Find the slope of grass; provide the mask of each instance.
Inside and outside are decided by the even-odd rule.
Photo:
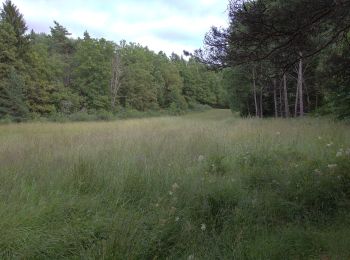
[[[36,123],[0,125],[0,258],[40,259],[45,258],[166,259],[313,259],[350,259],[350,126],[321,119],[275,120],[239,119],[226,110],[212,110],[181,117],[168,117],[94,123]]]

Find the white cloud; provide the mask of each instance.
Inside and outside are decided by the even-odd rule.
[[[174,51],[175,52],[181,54],[184,49],[191,51],[201,47],[204,36],[211,26],[226,26],[227,15],[225,12],[228,4],[228,0],[135,0],[106,0],[102,1],[94,0],[77,0],[73,1],[65,0],[13,0],[23,14],[29,26],[41,31],[45,28],[45,32],[49,32],[49,27],[53,25],[53,20],[57,20],[61,24],[71,31],[73,36],[81,36],[86,29],[95,37],[103,37],[117,42],[123,39],[129,42],[136,42],[146,46],[153,50],[158,51],[162,50],[169,54]]]

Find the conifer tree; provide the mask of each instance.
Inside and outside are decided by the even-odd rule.
[[[20,12],[18,8],[13,4],[11,0],[6,0],[3,4],[0,14],[0,16],[1,20],[7,23],[12,26],[13,29],[17,40],[16,47],[17,47],[19,52],[19,56],[22,58],[25,54],[28,49],[29,42],[29,38],[26,34],[26,32],[28,28],[25,21],[23,16]]]

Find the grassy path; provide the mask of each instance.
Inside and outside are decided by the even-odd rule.
[[[211,110],[206,112],[186,115],[182,117],[168,117],[89,123],[37,123],[0,125],[0,258],[42,259],[46,258],[121,259],[270,259],[350,259],[350,126],[342,123],[310,118],[291,120],[269,119],[261,120],[236,118],[227,110]]]

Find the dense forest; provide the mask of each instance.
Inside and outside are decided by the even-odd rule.
[[[229,86],[230,102],[233,109],[238,110],[244,115],[286,117],[308,114],[332,114],[342,119],[350,117],[350,0],[259,0],[245,1],[231,0],[228,7],[230,25],[226,28],[213,27],[206,36],[204,49],[196,51],[196,57],[212,68],[223,69],[225,77],[231,79]]]
[[[222,73],[212,71],[191,57],[187,59],[174,53],[169,57],[163,52],[156,53],[138,44],[124,41],[117,43],[103,39],[94,39],[86,31],[82,38],[73,39],[67,29],[56,21],[52,25],[50,34],[29,32],[24,17],[12,1],[6,0],[1,10],[0,36],[0,117],[18,121],[42,117],[52,117],[72,115],[98,114],[103,118],[126,109],[133,109],[141,111],[153,111],[167,110],[175,113],[198,108],[202,105],[209,105],[213,107],[227,107]]]
[[[139,44],[122,41],[118,43],[104,39],[94,39],[86,31],[82,38],[74,39],[65,27],[54,20],[50,34],[29,32],[24,17],[11,1],[7,0],[0,11],[0,118],[19,121],[44,117],[53,118],[70,115],[77,116],[92,114],[105,118],[125,110],[152,111],[169,111],[175,113],[198,108],[204,105],[221,108],[230,106],[233,111],[239,111],[242,116],[265,116],[284,117],[331,114],[341,119],[350,118],[350,5],[349,1],[317,0],[280,0],[230,1],[228,6],[229,24],[227,28],[212,27],[204,38],[204,48],[191,53],[184,51],[185,58],[174,53],[169,57],[163,52],[156,53]]]

